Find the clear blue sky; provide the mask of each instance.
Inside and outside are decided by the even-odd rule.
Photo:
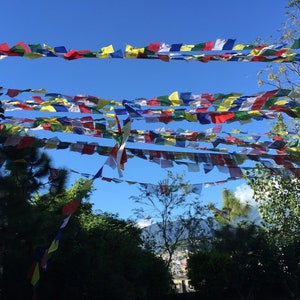
[[[272,1],[255,0],[247,2],[237,0],[219,1],[189,0],[185,1],[169,0],[138,1],[66,0],[39,1],[35,0],[12,0],[1,3],[1,43],[7,43],[11,46],[21,41],[28,44],[43,43],[53,47],[64,46],[68,49],[87,49],[95,51],[112,43],[115,49],[124,48],[127,43],[141,48],[152,42],[195,44],[222,38],[233,38],[239,43],[252,43],[258,37],[272,41],[278,37],[278,30],[285,19],[285,6],[287,1],[280,0]],[[120,101],[124,99],[151,98],[155,96],[168,95],[173,92],[214,93],[240,92],[247,94],[253,94],[268,87],[258,88],[256,76],[257,71],[265,67],[265,63],[211,62],[206,64],[197,62],[172,61],[167,63],[161,61],[118,59],[84,59],[69,61],[57,58],[42,58],[34,60],[9,57],[0,61],[1,73],[1,87],[22,89],[31,88],[35,89],[44,88],[49,92],[58,92],[71,95],[87,94]],[[128,198],[137,192],[137,185],[109,183],[98,179],[95,183],[96,191],[92,198],[94,208],[116,213],[125,218],[129,217],[134,204]],[[84,155],[66,150],[52,150],[48,152],[53,158],[55,167],[67,167],[83,173],[95,174],[107,158],[96,155]],[[166,176],[166,171],[153,163],[135,158],[129,160],[125,167],[123,179],[144,182],[155,183]],[[235,189],[242,181],[229,184],[203,189],[202,200],[220,201],[223,187]],[[186,171],[187,179],[192,183],[200,183],[217,180],[219,175],[214,173],[206,176],[202,172],[189,173],[183,168],[175,167],[171,171],[178,172]],[[68,134],[62,140],[84,141],[102,143],[102,139],[90,138]],[[249,133],[265,131],[266,123],[252,122],[248,128]],[[171,124],[156,124],[155,127],[178,128],[184,126],[176,121]],[[103,176],[118,177],[117,171],[105,167]],[[187,129],[201,131],[208,128],[194,122]],[[240,128],[239,122],[228,125],[224,124],[223,128]],[[72,174],[71,181],[77,177]],[[220,178],[227,178],[223,174]]]

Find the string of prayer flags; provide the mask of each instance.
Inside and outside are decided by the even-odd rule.
[[[228,149],[224,149],[210,148],[206,147],[202,149],[196,146],[194,152],[188,151],[188,152],[180,150],[172,151],[161,150],[159,151],[142,149],[138,149],[134,146],[128,144],[126,148],[126,153],[123,149],[121,164],[125,162],[129,153],[130,157],[139,157],[151,161],[155,161],[160,164],[162,168],[173,167],[168,161],[172,161],[185,163],[184,160],[188,160],[197,163],[210,163],[213,165],[224,165],[225,162],[228,166],[234,166],[242,164],[245,160],[259,161],[265,158],[271,159],[277,161],[281,164],[290,162],[295,164],[299,155],[300,149],[296,144],[288,146],[282,141],[266,142],[258,143],[252,142],[253,150],[251,151],[249,145],[241,143],[242,141],[233,137],[217,138],[216,143],[226,143],[244,147],[239,153],[233,152],[229,153]],[[57,138],[53,139],[40,139],[34,138],[34,142],[31,146],[38,147],[44,147],[47,149],[54,149],[63,150],[68,148],[72,151],[76,151],[82,154],[94,154],[91,152],[85,152],[83,146],[86,143],[78,142],[76,143],[62,142]],[[113,168],[117,167],[117,155],[119,148],[118,144],[114,147],[105,147],[94,144],[94,152],[108,157],[105,164]],[[0,136],[0,142],[5,146],[13,145],[18,147],[18,143],[23,138],[19,135],[17,140],[13,137]],[[195,165],[187,164],[188,170],[194,172],[198,170]],[[273,149],[280,152],[276,154],[268,154],[268,149]],[[57,171],[50,171],[50,176],[56,175]],[[12,137],[15,143],[8,142]],[[52,146],[49,148],[49,141]]]
[[[33,59],[44,57],[58,57],[67,60],[73,60],[83,58],[126,58],[130,59],[134,58],[139,59],[159,59],[166,62],[173,60],[184,60],[188,61],[195,60],[200,62],[217,61],[233,61],[274,62],[288,62],[300,60],[300,55],[291,51],[295,49],[299,49],[299,42],[297,38],[289,49],[286,44],[282,43],[275,45],[263,45],[239,44],[235,45],[235,39],[217,39],[214,41],[205,42],[196,44],[185,44],[181,43],[171,44],[158,42],[154,42],[145,47],[135,47],[127,44],[124,50],[120,49],[115,51],[112,45],[106,46],[97,51],[85,50],[69,50],[64,46],[51,47],[45,44],[28,44],[20,42],[11,47],[6,43],[0,44],[0,58],[21,56],[26,58]],[[204,54],[205,51],[214,53],[215,52],[231,51],[231,52],[219,54]],[[201,54],[189,54],[198,52]]]
[[[103,118],[94,120],[88,116],[77,119],[72,119],[65,117],[55,119],[51,118],[39,118],[34,121],[26,119],[28,127],[33,122],[33,127],[41,126],[46,130],[77,131],[82,134],[101,134],[101,130],[106,123],[112,122],[111,118],[120,117],[128,117],[132,119],[138,120],[142,119],[149,123],[158,122],[168,123],[172,121],[180,121],[185,120],[191,122],[198,122],[201,124],[218,124],[236,121],[243,122],[249,121],[252,119],[259,120],[276,118],[277,112],[282,112],[293,118],[298,118],[300,115],[300,109],[295,99],[300,97],[291,90],[283,89],[279,89],[271,91],[263,92],[248,96],[239,93],[221,94],[203,94],[195,95],[191,93],[182,93],[174,92],[168,96],[157,96],[155,101],[138,99],[134,100],[130,100],[130,106],[128,100],[120,102],[106,100],[106,103],[110,103],[108,107],[104,106],[100,109],[88,106],[84,103],[73,103],[74,99],[78,99],[79,96],[60,98],[51,98],[41,103],[37,103],[30,101],[21,101],[16,99],[10,100],[2,100],[0,105],[5,112],[16,110],[32,110],[46,112],[71,112],[89,114],[101,114]],[[169,108],[157,108],[156,105],[169,105]],[[6,115],[6,119],[2,122],[12,122],[11,118]],[[101,100],[96,97],[90,97],[97,102]],[[149,106],[144,110],[140,105]],[[46,94],[50,97],[53,93]]]
[[[40,279],[40,269],[47,270],[47,262],[55,251],[57,251],[59,246],[59,241],[61,237],[63,229],[66,227],[70,219],[71,215],[73,215],[76,211],[81,202],[80,200],[71,200],[63,205],[62,210],[62,216],[66,216],[63,221],[55,237],[48,248],[40,247],[36,249],[34,257],[34,261],[28,272],[28,277],[34,289],[35,289]]]
[[[214,151],[221,144],[240,147],[257,148],[263,149],[266,153],[274,149],[284,151],[288,150],[293,146],[290,141],[289,145],[283,140],[275,140],[275,137],[270,137],[272,140],[259,141],[260,137],[259,135],[240,136],[236,137],[229,133],[224,132],[225,136],[218,135],[210,130],[200,131],[201,132],[176,130],[162,131],[161,129],[151,130],[128,130],[127,126],[126,141],[133,143],[140,143],[162,145],[184,148],[191,148],[200,149],[198,142],[212,144],[213,148],[203,145],[202,149]],[[21,132],[25,129],[15,124],[16,128],[11,124],[3,124],[0,129],[1,139],[1,143],[5,146],[15,146],[19,149],[37,144],[37,140],[32,136],[25,136],[17,135],[18,132]],[[97,153],[100,146],[96,143],[89,144],[85,142],[70,143],[62,142],[58,139],[44,139],[43,144],[39,143],[39,146],[48,149],[68,149],[89,155]],[[119,140],[119,136],[118,131],[112,130],[102,130],[101,134],[97,135],[98,138],[112,139]],[[81,134],[82,132],[75,131],[76,134]],[[55,176],[53,169],[52,180]],[[286,131],[285,136],[290,135]],[[293,140],[296,140],[296,133]],[[69,130],[64,132],[70,133]]]

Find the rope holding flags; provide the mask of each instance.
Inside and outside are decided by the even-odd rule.
[[[102,59],[107,58],[130,59],[158,59],[167,62],[174,60],[182,60],[189,61],[193,60],[201,62],[217,61],[264,62],[286,62],[299,61],[300,57],[298,53],[293,52],[294,49],[299,49],[300,39],[296,39],[288,49],[287,44],[283,43],[272,45],[235,44],[235,39],[215,39],[217,40],[195,44],[185,44],[181,43],[173,44],[154,42],[145,47],[137,47],[127,44],[124,50],[120,49],[115,51],[113,45],[106,46],[97,51],[85,50],[69,50],[64,46],[51,47],[45,44],[28,44],[20,42],[11,47],[6,43],[0,44],[0,58],[21,56],[26,58],[33,59],[44,57],[55,57],[62,58],[66,60],[73,60],[83,58],[98,58]],[[213,52],[222,52],[224,51],[232,51],[219,54]],[[190,54],[195,52],[200,54]]]

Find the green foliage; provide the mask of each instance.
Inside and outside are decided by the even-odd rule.
[[[204,296],[213,299],[220,299],[229,294],[231,299],[274,299],[277,293],[282,295],[283,299],[287,299],[292,295],[296,295],[299,291],[299,268],[300,256],[297,252],[299,249],[299,242],[293,244],[279,252],[275,244],[271,244],[266,232],[256,225],[246,224],[245,226],[235,227],[228,225],[220,227],[215,230],[214,241],[209,250],[197,252],[191,255],[188,261],[188,275],[191,280],[192,285]]]
[[[292,244],[298,237],[300,230],[300,205],[299,201],[300,197],[300,179],[294,176],[294,175],[289,169],[293,167],[292,163],[286,162],[283,166],[287,168],[279,174],[275,170],[267,169],[260,164],[256,164],[256,169],[252,173],[246,172],[246,178],[248,185],[254,190],[254,198],[257,203],[259,212],[264,222],[263,224],[271,237],[276,243],[279,248],[281,248],[291,243]],[[284,140],[290,147],[295,145],[294,137],[288,134],[288,127],[280,113],[277,120],[274,124],[270,132],[271,136]],[[297,162],[295,156],[295,163]]]
[[[257,75],[258,79],[258,86],[265,85],[270,86],[277,89],[288,89],[294,91],[290,95],[291,100],[299,104],[300,92],[300,85],[299,81],[300,71],[300,64],[297,62],[292,62],[288,64],[284,63],[272,64],[268,65],[265,69],[260,70]],[[286,9],[286,19],[285,21],[278,30],[280,34],[278,41],[274,41],[271,43],[287,43],[286,48],[291,47],[294,43],[300,36],[300,4],[299,0],[292,0],[287,2]],[[267,46],[269,43],[264,42]]]
[[[219,224],[223,225],[227,225],[232,224],[236,221],[240,222],[245,220],[245,218],[247,219],[248,214],[250,210],[250,205],[248,204],[242,204],[239,199],[235,196],[233,191],[224,188],[222,192],[222,208],[220,209],[216,208],[215,204],[209,203],[208,207],[212,212],[214,215],[214,220],[218,222]]]
[[[35,217],[34,210],[31,204],[34,195],[39,189],[44,188],[47,184],[50,189],[53,183],[48,183],[48,178],[50,166],[50,160],[48,156],[34,148],[28,148],[18,149],[14,147],[2,147],[0,150],[0,160],[4,161],[2,173],[0,177],[0,184],[1,188],[0,195],[0,228],[1,232],[0,257],[0,264],[3,271],[0,274],[0,287],[4,297],[11,294],[15,295],[15,299],[25,297],[26,293],[30,291],[29,283],[25,280],[28,269],[32,261],[34,243],[35,225]],[[54,184],[58,184],[55,188],[56,191],[64,186],[64,175]],[[15,289],[17,285],[20,289]]]
[[[300,8],[300,1],[298,0],[290,0],[287,5],[287,8],[291,8],[296,6],[296,7]]]
[[[277,119],[274,125],[273,125],[271,130],[270,133],[271,136],[279,136],[286,137],[288,134],[288,127],[285,123],[283,116],[280,114],[278,114],[277,117]]]
[[[209,251],[202,251],[196,252],[191,255],[188,260],[188,274],[191,281],[191,285],[204,296],[208,296],[213,298],[222,294],[226,289],[230,285],[232,276],[233,268],[233,263],[231,258],[228,253],[223,253],[219,251],[215,250]]]
[[[107,214],[99,215],[82,213],[74,216],[62,238],[60,247],[50,263],[47,271],[43,275],[38,290],[43,299],[147,299],[151,296],[164,294],[169,291],[170,283],[170,277],[164,262],[151,253],[142,249],[140,242],[140,230],[130,221],[120,220],[116,216]]]
[[[253,175],[249,176],[247,182],[254,191],[254,198],[258,205],[258,210],[264,222],[264,225],[269,232],[277,242],[281,246],[292,242],[297,239],[300,231],[300,205],[299,201],[300,195],[300,180],[288,175],[285,177],[281,176],[273,177],[271,171],[257,164],[257,169]]]

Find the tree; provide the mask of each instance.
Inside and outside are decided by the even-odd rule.
[[[277,177],[272,176],[271,170],[258,166],[254,176],[249,176],[248,183],[254,191],[254,198],[258,204],[258,210],[264,222],[263,224],[276,241],[279,247],[293,243],[297,239],[300,232],[300,205],[299,201],[300,193],[300,183],[299,179],[295,178],[279,176]]]
[[[269,232],[273,236],[279,247],[292,243],[297,239],[300,231],[300,205],[299,201],[300,193],[300,179],[296,177],[290,170],[293,167],[291,163],[284,163],[289,167],[279,174],[274,170],[265,168],[262,164],[257,164],[256,169],[251,173],[246,173],[247,182],[254,192],[254,198],[258,205],[258,210],[264,222],[263,224]],[[275,140],[283,142],[287,147],[295,142],[288,134],[288,127],[285,123],[281,115],[279,115],[277,120],[271,129],[270,134]]]
[[[276,169],[270,170],[261,165],[257,165],[257,169],[252,173],[248,173],[248,183],[254,191],[254,197],[258,204],[258,209],[264,221],[263,224],[268,233],[269,239],[272,241],[281,257],[280,262],[281,273],[286,286],[291,292],[297,290],[295,283],[299,277],[299,258],[295,251],[298,249],[299,221],[299,187],[300,183],[299,174],[294,175],[292,171],[294,166],[299,167],[300,163],[300,156],[296,148],[299,142],[299,119],[295,118],[288,120],[279,114],[278,119],[271,130],[270,135],[275,143],[278,142],[284,144],[284,150],[294,159],[293,163],[288,162],[284,162],[285,169],[279,175]],[[280,89],[287,89],[293,91],[289,95],[292,105],[296,110],[299,106],[300,84],[299,85],[300,67],[299,61],[290,63],[284,63],[268,66],[265,70],[261,70],[258,74],[259,78],[259,85],[265,84]],[[287,47],[291,47],[294,43],[299,41],[300,27],[300,0],[292,0],[287,3],[287,11],[286,15],[287,19],[280,30],[281,34],[279,41],[286,43]]]
[[[226,289],[230,286],[231,282],[232,275],[233,269],[233,263],[231,258],[228,253],[223,253],[219,251],[212,249],[214,250],[203,250],[192,253],[189,257],[188,262],[188,276],[190,280],[190,284],[205,297],[210,297],[214,299],[225,293]]]
[[[285,63],[281,63],[273,65],[268,65],[265,69],[258,71],[258,84],[261,85],[265,84],[277,88],[284,88],[292,89],[293,93],[292,99],[299,103],[299,85],[300,67],[299,62],[295,61],[296,62]],[[282,25],[282,27],[278,30],[281,34],[281,35],[277,42],[278,44],[282,43],[287,47],[292,47],[295,41],[299,38],[300,32],[300,21],[299,16],[300,8],[300,4],[299,0],[292,0],[287,2],[286,9],[286,21]]]
[[[33,195],[40,189],[47,187],[54,193],[59,191],[63,188],[65,180],[65,173],[61,172],[55,179],[49,181],[48,176],[51,168],[50,159],[45,153],[41,153],[35,148],[31,147],[18,149],[10,146],[0,148],[0,161],[3,162],[0,180],[1,192],[0,190],[1,240],[0,252],[1,276],[1,284],[0,288],[3,299],[18,299],[26,296],[26,290],[30,292],[29,283],[25,280],[27,271],[31,263],[33,252],[33,244],[34,226],[32,204]]]
[[[140,235],[141,231],[132,221],[119,219],[117,215],[105,214],[94,214],[90,209],[89,203],[83,203],[68,225],[68,229],[61,238],[60,247],[50,261],[46,271],[42,273],[41,279],[38,288],[38,295],[43,299],[106,299],[111,300],[134,299],[138,300],[149,299],[166,294],[170,291],[171,283],[171,278],[165,263],[151,252],[143,249]]]
[[[236,227],[230,225],[226,225],[219,228],[214,231],[214,239],[210,249],[203,250],[193,253],[188,260],[188,274],[192,284],[200,294],[210,299],[272,299],[279,295],[285,297],[290,296],[284,288],[285,284],[280,265],[281,257],[278,253],[277,248],[270,244],[266,234],[260,227],[253,224],[248,224],[244,226]]]
[[[242,218],[246,218],[251,208],[249,204],[242,204],[239,199],[235,196],[233,191],[232,191],[225,188],[222,191],[222,208],[220,209],[216,208],[215,204],[209,203],[208,207],[214,214],[214,218],[219,224],[223,225],[227,225],[232,224],[236,221],[240,222]]]
[[[299,287],[297,283],[299,279],[300,270],[299,265],[300,258],[296,250],[299,246],[298,238],[300,231],[300,205],[299,201],[300,195],[300,181],[291,170],[293,170],[293,166],[290,162],[285,162],[286,169],[283,170],[278,174],[277,170],[268,169],[259,163],[253,173],[246,173],[247,182],[254,192],[254,198],[257,203],[257,207],[263,221],[262,224],[268,235],[269,242],[273,244],[276,249],[279,256],[278,263],[280,267],[281,280],[284,284],[285,289],[292,295],[299,291]],[[288,127],[280,115],[277,121],[271,129],[270,134],[275,139],[284,143],[288,146],[294,144],[294,140],[287,133]]]
[[[197,197],[192,195],[193,192],[191,187],[188,183],[184,182],[184,178],[183,174],[179,175],[168,172],[168,177],[164,180],[160,181],[157,185],[147,185],[139,187],[140,195],[130,197],[136,202],[142,205],[135,213],[136,217],[140,219],[149,218],[155,222],[154,226],[149,227],[148,235],[155,237],[155,247],[160,255],[167,255],[166,261],[168,266],[171,264],[174,253],[184,239],[191,245],[203,241],[207,236],[207,225],[204,221],[204,217],[206,213],[205,207],[201,205]]]

